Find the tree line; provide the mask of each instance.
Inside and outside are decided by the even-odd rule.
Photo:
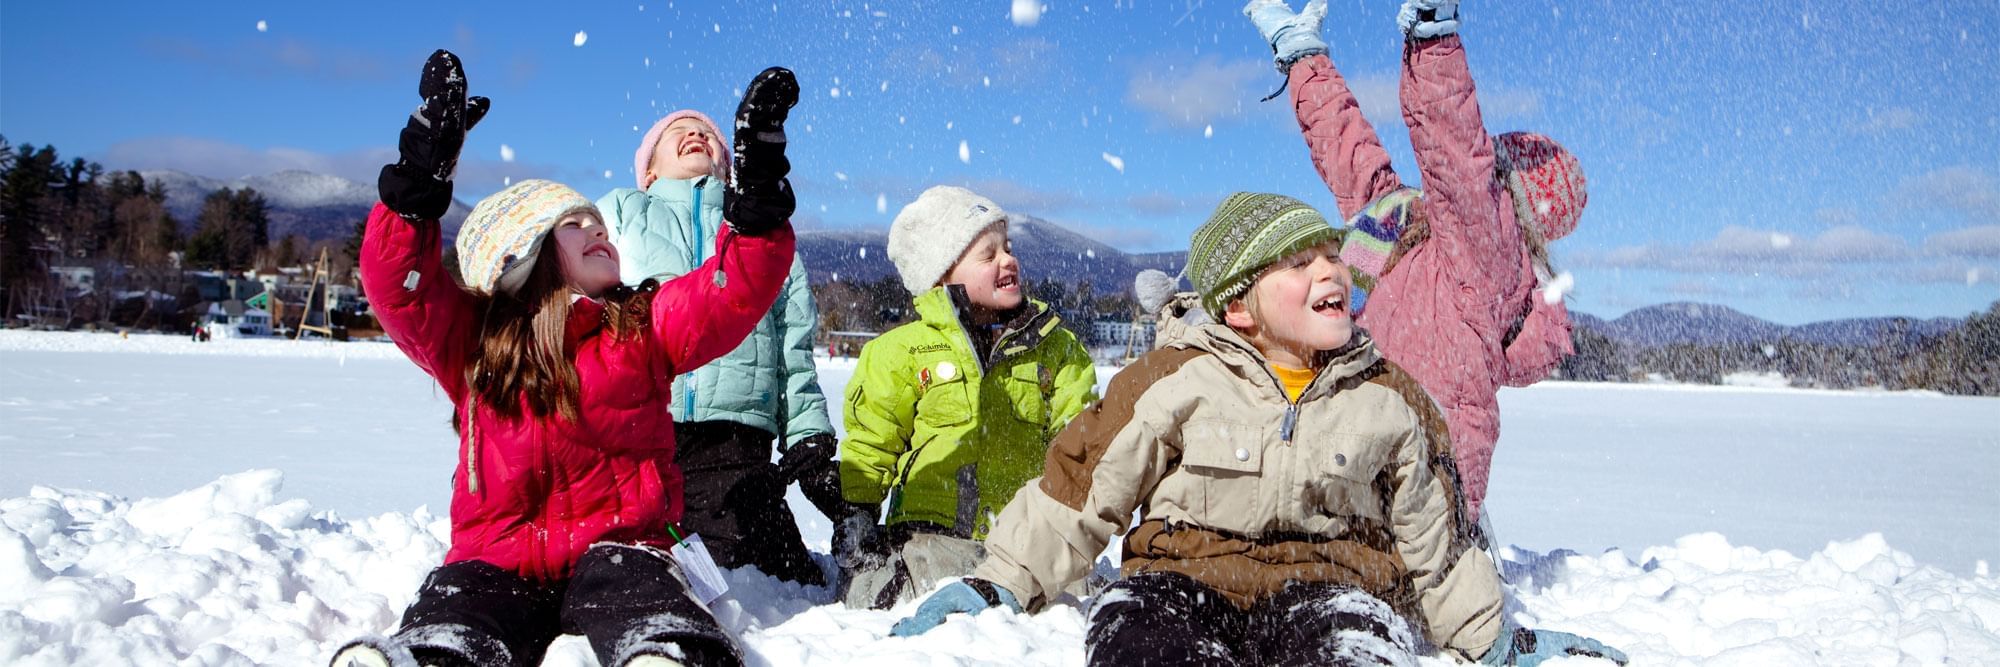
[[[166,207],[167,194],[162,183],[149,183],[137,171],[107,172],[100,164],[80,158],[63,159],[54,145],[13,144],[0,135],[0,292],[0,313],[10,324],[22,321],[23,314],[36,321],[60,320],[66,325],[97,324],[178,329],[186,325],[175,311],[200,301],[186,270],[246,271],[298,265],[324,245],[337,251],[341,268],[352,267],[355,240],[312,243],[295,235],[270,239],[270,206],[253,188],[221,189],[207,195],[191,225],[175,218]],[[65,290],[56,269],[88,268],[95,283],[89,290]],[[118,294],[137,295],[130,299],[113,298]],[[161,301],[173,304],[163,312]]]
[[[1794,386],[1840,389],[1874,387],[1892,390],[1930,390],[1959,395],[2000,396],[2000,300],[1983,312],[1971,314],[1959,327],[1935,336],[1913,336],[1893,330],[1869,345],[1834,345],[1786,339],[1774,343],[1705,345],[1684,343],[1652,347],[1626,346],[1596,330],[1579,327],[1572,330],[1575,353],[1560,365],[1556,378],[1586,381],[1641,382],[1656,378],[1687,383],[1718,384],[1734,373],[1778,373]]]

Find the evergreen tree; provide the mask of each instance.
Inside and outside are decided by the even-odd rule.
[[[50,184],[59,180],[58,158],[53,147],[45,146],[38,149],[30,144],[22,144],[15,151],[0,182],[0,287],[7,292],[3,315],[11,315],[23,306],[21,295],[25,290],[38,289],[48,283],[46,268],[34,249],[47,240],[45,228],[51,212]]]

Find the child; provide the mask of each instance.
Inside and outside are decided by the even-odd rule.
[[[1373,334],[1387,357],[1403,366],[1442,405],[1471,511],[1480,517],[1499,429],[1498,390],[1502,385],[1525,386],[1544,378],[1573,350],[1569,318],[1545,246],[1573,230],[1586,200],[1585,183],[1574,157],[1546,137],[1519,132],[1487,137],[1457,27],[1456,1],[1406,0],[1398,18],[1404,34],[1401,99],[1425,189],[1421,192],[1404,187],[1317,34],[1325,0],[1313,0],[1296,16],[1279,0],[1255,0],[1244,8],[1275,50],[1279,70],[1287,72],[1296,115],[1316,168],[1336,197],[1343,214],[1356,222],[1341,253],[1368,294],[1356,322]]]
[[[538,180],[519,182],[478,203],[456,237],[464,288],[452,283],[441,264],[439,219],[451,201],[452,175],[467,130],[485,114],[485,98],[467,98],[464,73],[455,55],[438,50],[427,64],[419,90],[425,100],[401,134],[399,162],[384,168],[379,185],[382,200],[366,223],[360,266],[367,295],[388,336],[452,399],[461,455],[453,480],[451,545],[444,564],[428,576],[393,637],[355,641],[335,655],[333,665],[536,665],[559,632],[586,635],[600,665],[740,665],[739,650],[688,584],[679,562],[666,551],[677,537],[670,526],[680,515],[680,473],[674,464],[668,381],[675,370],[699,365],[734,348],[773,301],[794,249],[788,202],[764,196],[780,186],[767,182],[733,193],[725,248],[691,277],[630,290],[619,284],[619,260],[591,201],[561,184]],[[737,121],[747,134],[771,129],[798,97],[788,72],[767,72],[749,85]]]
[[[1502,613],[1499,580],[1492,561],[1478,556],[1479,529],[1466,520],[1442,426],[1430,400],[1348,319],[1349,276],[1335,253],[1338,234],[1315,210],[1287,196],[1239,193],[1227,198],[1192,238],[1188,270],[1205,309],[1222,321],[1193,327],[1115,376],[1105,399],[1077,418],[1051,445],[1041,480],[1022,489],[999,517],[974,576],[940,589],[891,632],[903,636],[925,632],[953,612],[976,613],[989,607],[1038,608],[1087,572],[1112,535],[1124,533],[1122,579],[1095,597],[1086,636],[1088,660],[1093,665],[1326,664],[1413,664],[1412,619],[1434,646],[1453,657],[1514,665],[1572,652],[1624,657],[1598,643],[1562,633],[1513,629]]]
[[[933,186],[900,211],[892,225],[887,252],[913,296],[917,318],[865,344],[846,398],[846,438],[842,443],[842,492],[852,506],[837,528],[837,557],[849,572],[842,596],[849,607],[883,609],[920,595],[935,579],[967,575],[979,559],[991,520],[1023,484],[1038,474],[1049,439],[1095,398],[1095,369],[1085,349],[1046,304],[1022,296],[1026,282],[1008,244],[1006,214],[992,201],[959,187]],[[887,497],[886,532],[875,526],[877,507]]]
[[[832,460],[837,446],[811,352],[818,314],[801,261],[796,256],[774,307],[762,317],[742,345],[705,366],[684,368],[673,384],[677,463],[685,478],[683,528],[700,535],[720,566],[752,566],[779,579],[824,586],[823,571],[810,557],[785,496],[785,487],[797,480],[817,505],[838,509],[838,467]],[[721,142],[722,132],[705,114],[683,109],[660,119],[644,137],[634,158],[638,189],[617,188],[597,201],[606,216],[610,237],[622,256],[621,278],[627,286],[686,275],[717,252],[722,232],[722,191],[730,180],[730,152]],[[772,465],[773,439],[781,436],[782,462]]]

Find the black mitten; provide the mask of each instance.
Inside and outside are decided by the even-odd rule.
[[[831,433],[815,433],[784,449],[776,465],[780,480],[786,484],[803,481],[808,472],[832,462],[832,458],[838,450],[838,442]],[[837,465],[834,469],[837,474]]]
[[[797,206],[788,178],[790,167],[785,151],[787,141],[783,126],[790,110],[799,100],[800,89],[792,72],[782,67],[771,67],[760,73],[747,87],[735,116],[733,147],[732,181],[724,196],[724,218],[738,233],[755,236],[768,233],[787,223]]]
[[[483,118],[491,105],[487,97],[466,97],[467,80],[459,59],[449,51],[439,49],[429,57],[420,79],[419,92],[424,101],[411,115],[398,140],[399,161],[383,167],[378,180],[378,193],[383,203],[407,220],[438,220],[448,209],[452,199],[452,181],[467,132]]]

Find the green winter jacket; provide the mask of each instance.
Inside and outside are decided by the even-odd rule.
[[[773,307],[739,346],[723,357],[675,378],[671,411],[675,422],[724,420],[759,428],[779,436],[786,447],[816,433],[834,433],[811,355],[818,312],[801,262],[795,253],[788,276]],[[724,225],[722,216],[723,182],[707,177],[696,179],[658,179],[646,190],[616,188],[597,202],[621,259],[621,281],[634,286],[649,278],[667,279],[686,273],[714,255],[719,231]]]
[[[1095,367],[1082,345],[1047,305],[1033,300],[996,336],[987,360],[977,357],[961,317],[966,305],[963,287],[942,285],[914,298],[919,320],[899,326],[865,345],[847,390],[841,476],[844,497],[850,502],[873,504],[888,498],[887,523],[923,522],[943,527],[960,536],[983,540],[992,519],[1024,484],[1041,474],[1049,441],[1095,399]]]

